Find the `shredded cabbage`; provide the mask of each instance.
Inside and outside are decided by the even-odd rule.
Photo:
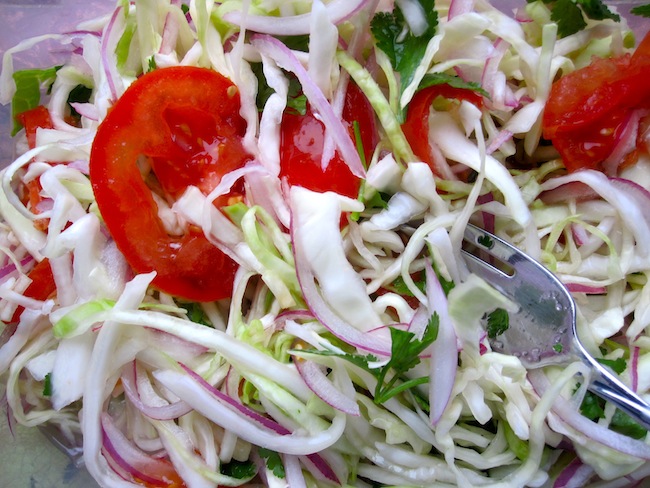
[[[111,14],[85,23],[78,32],[27,39],[5,53],[0,78],[0,102],[7,104],[16,92],[14,61],[41,41],[73,43],[69,61],[57,70],[55,81],[41,93],[54,127],[36,131],[35,149],[28,149],[24,130],[16,136],[17,159],[2,162],[0,203],[0,378],[10,415],[25,426],[53,425],[71,439],[81,436],[84,465],[101,486],[441,486],[617,486],[649,476],[648,431],[587,391],[588,370],[579,362],[528,372],[517,358],[493,351],[485,316],[517,307],[484,281],[468,272],[459,249],[467,221],[483,225],[540,260],[569,286],[577,302],[579,335],[586,348],[646,400],[650,400],[650,163],[647,132],[637,160],[614,179],[592,169],[567,174],[556,150],[541,138],[541,120],[554,80],[590,63],[593,56],[617,56],[633,51],[633,35],[624,19],[589,20],[585,29],[562,37],[547,2],[531,1],[513,13],[500,11],[487,0],[398,0],[394,2],[326,0],[189,0],[119,0]],[[173,235],[198,230],[237,264],[230,299],[197,304],[151,287],[156,272],[134,275],[106,226],[93,196],[88,167],[95,132],[117,99],[145,72],[180,65],[215,69],[237,85],[246,132],[242,142],[253,160],[222,177],[208,195],[191,185],[175,200],[152,184],[161,226]],[[324,129],[323,170],[336,150],[362,182],[354,197],[289,185],[282,172],[282,117],[302,94]],[[401,125],[422,86],[435,79],[479,93],[482,103],[435,98],[424,117],[426,142],[438,163],[421,162]],[[355,82],[375,113],[378,147],[363,148],[359,134],[372,128],[341,124],[345,88]],[[56,290],[44,300],[30,296],[31,270],[47,258]],[[167,463],[180,480],[162,479],[142,458]],[[243,198],[217,209],[213,202],[241,185]],[[37,180],[40,204],[29,203],[26,187]],[[561,400],[564,410],[586,422],[572,422],[553,408]],[[638,113],[635,129],[650,124],[647,112]],[[537,392],[532,377],[543,378],[549,388]],[[72,98],[79,88],[90,93],[82,102]],[[135,383],[135,401],[125,382]],[[152,166],[139,160],[143,175]]]

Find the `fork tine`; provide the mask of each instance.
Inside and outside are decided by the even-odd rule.
[[[495,267],[478,256],[462,248],[461,252],[469,271],[477,275],[486,281],[503,294],[509,297],[513,297],[513,291],[515,288],[512,277]]]

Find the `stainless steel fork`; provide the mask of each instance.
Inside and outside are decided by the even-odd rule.
[[[650,430],[650,405],[642,399],[588,352],[580,341],[576,329],[576,307],[570,293],[560,280],[544,266],[517,248],[493,234],[470,224],[466,228],[462,253],[469,270],[482,278],[518,306],[518,311],[510,314],[509,329],[490,341],[494,351],[517,356],[528,370],[551,364],[565,364],[579,358],[594,371],[587,388],[602,398],[610,401],[645,427]]]

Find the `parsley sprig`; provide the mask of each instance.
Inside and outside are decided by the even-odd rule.
[[[379,359],[371,354],[365,355],[345,353],[341,354],[333,351],[305,350],[300,352],[326,356],[332,356],[344,359],[370,373],[377,378],[377,385],[374,392],[374,400],[375,404],[381,404],[397,395],[429,381],[428,376],[413,378],[407,378],[405,374],[420,363],[422,354],[437,338],[439,327],[439,317],[435,312],[430,318],[421,339],[417,338],[413,332],[393,327],[390,330],[392,342],[390,360],[379,368],[371,367],[371,363],[376,363]]]
[[[620,16],[609,9],[602,0],[543,0],[551,9],[551,20],[558,24],[558,36],[565,37],[583,30],[587,25],[585,17],[592,20],[600,20],[611,19],[615,21],[620,21]],[[537,0],[527,0],[531,3]]]

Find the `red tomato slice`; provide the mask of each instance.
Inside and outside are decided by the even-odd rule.
[[[447,84],[442,84],[424,88],[416,93],[408,106],[406,121],[402,124],[401,128],[415,155],[422,161],[427,163],[437,176],[443,176],[437,173],[435,161],[429,141],[429,116],[432,103],[439,96],[449,99],[465,100],[480,107],[483,103],[481,95],[474,91],[467,89],[453,87]]]
[[[337,151],[325,171],[321,168],[321,158],[324,142],[324,126],[309,109],[305,115],[288,112],[284,114],[281,127],[281,166],[280,177],[286,177],[289,184],[301,186],[316,192],[333,191],[352,198],[357,198],[361,180],[353,175]],[[343,119],[348,127],[351,139],[355,141],[353,122],[357,122],[366,159],[370,159],[377,141],[377,134],[375,127],[374,111],[365,96],[355,84],[350,83],[346,96],[343,112]]]
[[[28,274],[31,282],[24,291],[24,296],[38,300],[47,300],[56,290],[56,286],[50,265],[49,260],[46,258],[36,264]],[[24,309],[23,307],[18,307],[12,317],[11,322],[17,322]]]
[[[49,112],[47,108],[43,106],[38,106],[34,108],[21,113],[15,116],[23,127],[24,127],[29,147],[33,149],[35,146],[36,133],[38,128],[53,129],[53,123]]]
[[[90,161],[90,177],[97,204],[108,229],[130,266],[138,273],[157,271],[152,285],[164,292],[194,301],[212,301],[230,296],[236,264],[207,240],[200,229],[190,227],[182,236],[170,236],[159,219],[151,188],[157,188],[169,199],[177,198],[188,185],[196,185],[205,192],[212,190],[224,174],[245,164],[251,157],[241,145],[246,124],[239,115],[240,103],[238,90],[232,82],[213,70],[191,67],[172,67],[152,71],[136,80],[116,103],[100,126],[93,144]],[[154,174],[141,175],[142,159],[149,162]],[[223,205],[233,194],[222,196],[215,204]]]
[[[564,76],[553,84],[544,112],[542,124],[544,137],[550,140],[559,152],[567,169],[573,171],[584,168],[601,169],[601,164],[613,151],[632,111],[641,108],[650,108],[650,85],[646,82],[650,77],[650,35],[647,35],[632,56],[628,54],[615,58],[595,58],[590,65]]]

